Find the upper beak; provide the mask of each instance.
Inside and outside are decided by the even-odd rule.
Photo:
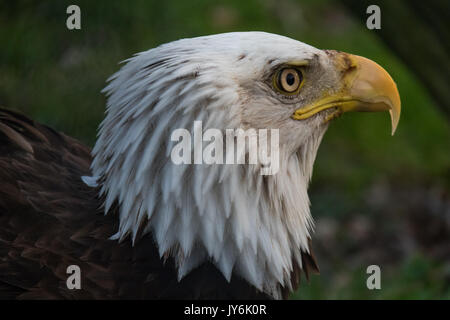
[[[332,113],[327,117],[326,121],[342,113],[352,111],[389,111],[392,123],[392,134],[393,136],[399,122],[401,107],[400,97],[395,83],[388,73],[378,64],[364,57],[343,53],[339,53],[334,56],[335,65],[342,75],[343,87],[338,93],[320,99],[309,106],[300,108],[294,112],[292,118],[296,120],[306,119],[319,112],[331,108],[336,108],[336,111]]]

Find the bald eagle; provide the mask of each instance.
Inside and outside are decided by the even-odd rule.
[[[298,287],[302,272],[307,276],[319,270],[311,248],[313,225],[307,191],[317,150],[331,119],[350,111],[390,111],[393,134],[400,117],[400,99],[395,83],[386,71],[375,62],[359,56],[331,50],[321,50],[287,37],[261,32],[239,32],[178,40],[138,54],[127,60],[122,68],[108,80],[106,116],[100,126],[95,147],[91,150],[76,140],[15,112],[4,109],[0,110],[0,298],[37,299],[98,299],[137,298],[218,299],[285,298]],[[172,131],[182,127],[192,133],[194,121],[202,121],[203,129],[278,129],[279,170],[273,175],[260,175],[261,164],[176,164],[170,158],[175,142],[170,139]],[[69,289],[67,267],[77,265],[81,272],[81,289]],[[244,157],[253,151],[246,147]]]

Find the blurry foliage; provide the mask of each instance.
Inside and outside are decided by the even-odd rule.
[[[355,269],[347,268],[332,277],[328,274],[312,278],[309,283],[305,281],[302,288],[292,295],[291,299],[450,299],[450,287],[446,283],[447,280],[443,275],[450,270],[443,270],[442,266],[436,264],[423,256],[417,255],[410,258],[400,267],[397,269],[388,268],[387,270],[381,267],[381,289],[368,290],[366,286],[367,275],[366,268],[359,267]]]
[[[390,121],[387,113],[371,114],[347,114],[330,125],[318,154],[311,189],[313,215],[319,218],[318,227],[328,219],[337,231],[327,238],[319,231],[313,243],[317,244],[322,275],[313,277],[310,284],[302,286],[294,298],[449,298],[449,260],[439,255],[429,254],[424,241],[420,241],[411,254],[408,250],[399,258],[387,262],[380,292],[365,290],[365,266],[378,262],[363,256],[366,246],[383,249],[385,236],[391,235],[389,216],[376,230],[364,247],[354,247],[353,230],[341,226],[342,219],[351,224],[363,215],[369,221],[379,221],[383,212],[398,217],[395,221],[417,221],[404,208],[412,208],[413,196],[404,195],[400,204],[396,199],[396,190],[410,190],[412,195],[439,189],[441,209],[436,210],[441,222],[431,224],[429,233],[442,235],[434,225],[441,223],[446,233],[450,224],[449,194],[450,182],[450,127],[420,81],[373,32],[364,27],[366,21],[356,21],[336,1],[253,0],[209,1],[205,0],[143,1],[64,1],[5,1],[0,3],[0,105],[20,110],[31,117],[77,138],[92,146],[95,140],[96,130],[104,115],[105,98],[100,92],[107,78],[120,68],[118,63],[136,53],[175,39],[223,32],[259,30],[286,35],[320,48],[342,50],[367,57],[383,65],[396,81],[401,95],[403,109],[399,126],[394,137],[390,136]],[[74,3],[81,7],[82,27],[81,31],[70,31],[65,27],[67,6]],[[419,215],[432,220],[436,201],[421,197],[424,203]],[[330,258],[327,241],[333,242],[339,253]],[[445,236],[431,238],[446,250]],[[358,266],[346,263],[348,255]]]

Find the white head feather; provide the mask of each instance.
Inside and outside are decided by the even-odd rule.
[[[325,53],[308,45],[285,37],[259,32],[225,34],[175,41],[136,55],[127,61],[123,68],[109,79],[110,83],[104,90],[108,95],[107,111],[94,150],[93,175],[100,177],[101,193],[105,195],[105,214],[116,200],[120,206],[120,226],[115,238],[123,241],[129,234],[133,241],[141,234],[152,233],[158,246],[160,254],[173,256],[177,264],[179,280],[205,260],[212,261],[228,281],[233,273],[244,278],[257,288],[276,298],[280,298],[280,288],[291,286],[289,279],[294,262],[301,266],[301,251],[309,252],[308,241],[313,224],[309,208],[307,188],[317,150],[326,128],[321,114],[304,121],[294,121],[290,117],[300,101],[282,101],[264,81],[275,66],[291,61],[306,61],[318,65],[317,76],[323,88],[330,90],[335,73],[325,71],[330,63]],[[171,132],[180,127],[191,131],[194,120],[202,120],[204,131],[208,128],[278,128],[280,133],[280,167],[277,175],[261,176],[255,165],[174,165],[169,156],[174,143],[170,141]],[[306,86],[301,103],[306,103],[322,91]]]

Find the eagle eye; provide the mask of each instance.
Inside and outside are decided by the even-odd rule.
[[[289,68],[284,68],[278,71],[274,76],[274,86],[279,92],[284,94],[289,95],[297,94],[303,83],[303,74],[301,70],[295,68],[287,67]]]

